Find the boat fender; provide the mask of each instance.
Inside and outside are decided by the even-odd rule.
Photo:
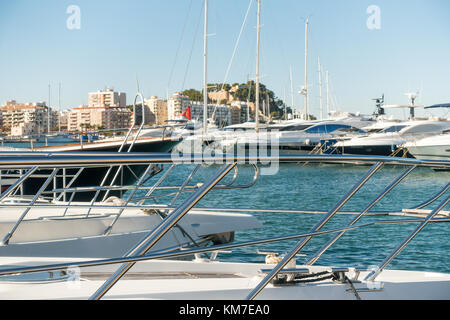
[[[270,253],[266,256],[265,260],[266,264],[277,264],[284,258],[283,256],[279,256],[275,253]],[[278,275],[275,281],[276,282],[280,281],[282,279],[283,284],[284,283],[292,283],[295,279],[295,274],[288,274],[284,275]],[[285,269],[295,269],[296,267],[296,259],[294,258],[288,262],[284,268]]]
[[[142,212],[147,215],[160,215],[161,211],[160,211],[156,209],[141,209]]]
[[[280,262],[284,257],[283,256],[279,256],[275,253],[268,253],[265,259],[265,263],[268,264],[276,264]],[[288,269],[295,268],[296,266],[296,259],[292,258],[286,265],[285,268]]]
[[[265,263],[268,264],[275,264],[279,263],[282,259],[282,257],[278,256],[275,254],[268,254],[265,258]]]
[[[103,201],[103,203],[111,203],[117,205],[121,205],[125,204],[125,200],[119,198],[115,196],[112,196]]]

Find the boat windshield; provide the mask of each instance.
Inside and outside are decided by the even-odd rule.
[[[305,130],[306,133],[310,133],[319,134],[329,133],[333,132],[337,130],[347,129],[351,129],[355,127],[353,127],[349,125],[339,124],[319,124],[321,125],[317,125]],[[365,132],[357,128],[354,129],[358,130],[362,133]]]
[[[392,126],[384,129],[379,132],[381,133],[385,133],[398,132],[404,128],[408,126],[405,125],[394,125],[396,126]]]
[[[283,127],[273,128],[271,129],[277,129],[280,131],[301,131],[306,129],[312,126],[311,124],[298,124],[296,125],[291,125]]]

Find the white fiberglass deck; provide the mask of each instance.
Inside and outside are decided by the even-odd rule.
[[[243,300],[264,276],[261,270],[273,267],[269,264],[180,261],[155,260],[137,263],[123,279],[122,279],[105,295],[104,299],[122,299],[215,300]],[[300,283],[288,285],[276,285],[270,284],[258,295],[256,299],[279,300],[315,299],[326,300],[387,299],[406,300],[448,299],[450,295],[450,275],[415,271],[384,270],[377,278],[375,282],[362,281],[368,272],[362,271],[358,276],[358,280],[354,279],[356,272],[351,268],[345,273],[352,281],[352,286],[348,283],[330,280],[325,280],[312,283]],[[115,271],[117,265],[79,269],[77,275],[46,282],[29,281],[20,283],[19,278],[0,281],[0,299],[88,299],[104,282],[110,274]],[[27,258],[13,258],[6,260],[2,259],[2,268],[12,265],[28,265]],[[296,266],[312,273],[332,271],[331,267],[315,266]],[[61,262],[61,260],[41,259],[35,260],[31,264],[43,264]]]

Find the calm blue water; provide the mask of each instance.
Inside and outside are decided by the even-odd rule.
[[[196,207],[281,209],[302,210],[330,210],[368,170],[369,166],[349,166],[320,164],[310,164],[306,166],[295,164],[281,164],[278,173],[270,176],[261,176],[255,185],[247,189],[211,191],[199,203]],[[347,266],[372,267],[382,262],[419,223],[404,224],[374,225],[365,228],[349,231],[321,256],[316,264]],[[449,242],[450,223],[428,224],[387,268],[445,272],[450,272]],[[371,210],[373,211],[398,210],[415,206],[432,196],[449,182],[450,172],[437,172],[427,168],[417,168],[399,185]],[[308,232],[324,216],[318,214],[267,213],[251,213],[259,219],[265,226],[261,229],[236,232],[235,241],[245,241]],[[385,188],[405,168],[397,166],[382,168],[340,211],[361,210]],[[256,254],[256,249],[275,251],[283,253],[290,249],[298,241],[294,240],[236,249],[231,254],[223,253],[219,254],[219,259],[228,261],[251,262],[264,262],[264,256]],[[176,168],[165,185],[181,184],[188,175],[194,165],[183,165]],[[332,235],[326,235],[313,238],[301,252],[310,256],[322,246]],[[323,230],[346,226],[354,215],[336,215],[324,226]],[[219,168],[219,166],[201,167],[193,179],[193,183],[205,181]],[[245,184],[251,181],[253,174],[253,168],[247,166],[241,167],[239,177],[235,184]],[[390,219],[405,219],[401,217],[379,217],[363,217],[357,224]],[[170,203],[171,197],[160,198],[160,203]],[[306,262],[306,257],[297,257],[298,263]],[[177,200],[176,205],[182,202],[187,193]],[[224,179],[230,182],[232,173]],[[450,210],[449,205],[444,210]],[[432,204],[428,209],[434,208]]]

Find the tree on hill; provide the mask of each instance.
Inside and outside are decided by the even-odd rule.
[[[255,103],[256,91],[256,86],[255,81],[250,80],[246,83],[239,84],[239,83],[228,84],[208,83],[208,91],[220,91],[223,85],[224,91],[229,91],[233,88],[237,87],[237,89],[230,92],[234,99],[234,100]],[[262,83],[260,83],[260,110],[262,110],[263,103],[268,97],[269,103],[269,109],[271,114],[273,113],[279,118],[284,118],[284,104],[283,100],[279,99],[272,90],[270,90]],[[183,90],[183,94],[189,97],[191,101],[202,102],[203,100],[203,89],[201,91],[194,89]],[[213,102],[211,99],[208,99],[209,104]],[[288,113],[292,109],[288,108]]]

